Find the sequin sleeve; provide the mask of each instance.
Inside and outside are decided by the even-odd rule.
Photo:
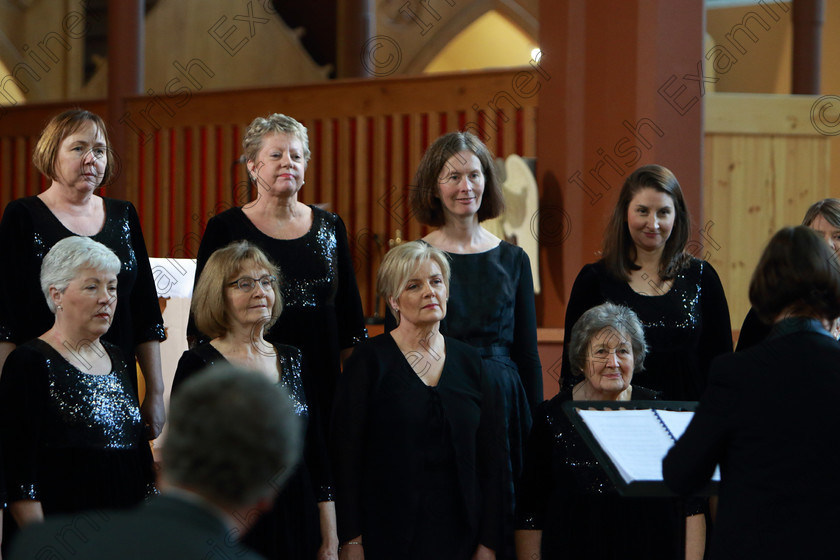
[[[335,495],[328,452],[324,439],[324,431],[322,425],[322,416],[316,399],[311,397],[314,393],[307,380],[312,378],[305,373],[306,362],[299,349],[285,345],[275,345],[282,370],[283,384],[288,390],[298,415],[307,416],[304,452],[304,460],[316,493],[316,501],[322,502],[335,500]]]
[[[17,344],[24,342],[21,335],[22,326],[18,323],[35,314],[29,313],[21,306],[27,305],[35,298],[44,299],[38,280],[40,269],[40,259],[36,259],[29,249],[35,235],[31,217],[17,200],[6,205],[0,225],[0,270],[4,271],[0,278],[0,342],[11,342]]]
[[[233,237],[223,221],[218,217],[213,217],[208,222],[200,243],[196,260],[196,268],[194,280],[194,288],[211,254],[218,249],[225,246],[233,241]],[[190,313],[187,329],[187,336],[190,347],[207,342],[211,339],[196,327],[192,313]]]
[[[127,221],[132,247],[135,254],[138,268],[136,280],[130,296],[134,345],[152,341],[162,341],[166,339],[157,293],[145,242],[142,232],[139,218],[133,205],[128,201]]]
[[[518,489],[516,503],[516,530],[542,530],[543,526],[548,497],[552,494],[551,487],[551,447],[553,437],[547,410],[547,402],[536,407],[533,427],[526,442],[522,477]]]
[[[339,332],[340,349],[351,348],[367,337],[367,332],[352,259],[350,252],[346,227],[340,217],[336,215],[336,233],[338,265],[338,290],[336,296],[336,309]]]
[[[28,347],[18,347],[10,354],[4,366],[0,382],[0,445],[2,445],[7,491],[10,502],[22,500],[39,500],[41,491],[38,478],[38,461],[43,419],[45,414],[47,393],[47,367],[43,356]]]

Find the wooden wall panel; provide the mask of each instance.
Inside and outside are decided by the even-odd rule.
[[[741,94],[717,94],[707,96],[707,129],[705,139],[704,186],[705,232],[704,253],[719,273],[728,299],[733,329],[738,330],[749,308],[748,287],[755,266],[769,238],[781,227],[800,224],[806,210],[814,201],[839,194],[831,191],[829,173],[829,140],[809,126],[809,112],[815,98],[803,96],[757,96]]]

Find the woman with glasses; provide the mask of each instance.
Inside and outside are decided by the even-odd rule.
[[[267,341],[264,335],[280,315],[283,305],[279,284],[279,271],[258,247],[246,241],[238,241],[216,251],[209,257],[193,294],[191,309],[197,327],[212,338],[209,342],[197,345],[183,354],[177,368],[172,390],[176,393],[181,382],[216,362],[228,362],[261,372],[269,378],[286,386],[294,402],[295,410],[307,423],[303,465],[297,470],[276,500],[273,509],[261,518],[242,541],[269,559],[324,560],[337,558],[337,539],[332,484],[316,400],[306,397],[312,393],[304,382],[302,353],[297,348]]]
[[[317,399],[321,410],[330,411],[341,364],[359,341],[367,337],[367,333],[345,226],[338,215],[304,203],[299,199],[310,157],[307,128],[293,118],[277,113],[254,119],[246,131],[242,145],[250,180],[255,188],[256,198],[240,207],[230,208],[208,220],[197,255],[196,280],[200,279],[209,256],[216,250],[238,240],[248,240],[259,248],[283,270],[285,280],[280,288],[284,299],[284,313],[265,334],[267,341],[292,345],[301,350],[307,362],[307,375],[311,378],[312,398]],[[207,340],[210,333],[204,331],[192,320],[187,332],[190,345]]]

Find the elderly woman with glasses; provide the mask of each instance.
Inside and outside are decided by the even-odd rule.
[[[484,370],[478,350],[440,333],[440,321],[446,316],[450,268],[445,253],[423,242],[409,242],[388,251],[378,272],[378,286],[398,324],[394,330],[360,344],[349,359],[340,378],[333,417],[332,446],[336,478],[341,560],[481,560],[494,558],[501,540],[503,479],[507,446],[500,400]]]
[[[191,309],[197,327],[212,339],[185,352],[179,361],[173,385],[174,393],[183,381],[215,363],[228,362],[258,371],[287,388],[294,402],[296,412],[307,422],[303,466],[297,470],[275,502],[273,510],[264,515],[242,541],[269,559],[323,560],[336,559],[338,545],[335,522],[335,510],[327,456],[317,403],[303,374],[304,360],[299,349],[267,341],[264,334],[280,316],[283,306],[278,279],[281,273],[257,246],[246,241],[238,241],[216,251],[209,257],[193,294]]]
[[[525,466],[518,502],[517,556],[520,560],[574,558],[650,558],[665,559],[702,558],[704,533],[697,521],[701,519],[702,500],[693,501],[686,508],[681,500],[666,498],[635,498],[621,497],[594,456],[562,410],[563,403],[570,401],[615,401],[618,408],[621,401],[658,399],[658,393],[631,383],[635,373],[642,370],[647,351],[643,327],[635,312],[627,307],[605,302],[585,312],[574,325],[568,350],[571,367],[578,377],[576,383],[537,407],[534,426],[527,442]]]
[[[132,377],[136,375],[133,365],[129,366],[118,347],[102,339],[112,324],[117,306],[119,259],[109,248],[87,237],[71,236],[56,243],[44,258],[40,276],[40,286],[49,308],[54,314],[53,326],[38,337],[18,346],[6,360],[0,379],[0,440],[3,450],[11,514],[21,527],[53,515],[94,509],[131,507],[153,490],[154,477],[150,447],[146,440]]]

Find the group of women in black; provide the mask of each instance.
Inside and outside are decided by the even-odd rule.
[[[628,398],[629,380],[618,371],[638,372],[638,394],[686,401],[700,398],[712,358],[732,350],[728,309],[719,278],[710,264],[686,253],[691,223],[678,181],[669,170],[652,164],[628,175],[607,229],[600,261],[584,267],[574,284],[567,311],[565,347],[588,348],[597,337],[572,341],[577,320],[609,301],[611,317],[630,313],[644,330],[618,326],[637,342],[630,366],[617,360],[635,347],[603,347],[617,364],[609,376],[622,390],[602,392],[589,361],[564,358],[560,396],[544,405],[530,262],[525,252],[488,232],[480,223],[503,213],[504,202],[492,155],[477,137],[461,131],[439,137],[423,155],[410,196],[414,216],[433,230],[426,237],[387,253],[376,287],[390,309],[386,334],[368,340],[344,224],[337,215],[298,201],[310,156],[306,128],[289,116],[274,114],[252,121],[242,145],[256,200],[210,219],[199,249],[187,351],[178,364],[174,388],[212,363],[227,360],[259,371],[285,386],[307,426],[304,463],[246,542],[268,558],[453,558],[505,558],[560,557],[563,541],[533,538],[553,528],[541,525],[575,501],[547,499],[561,482],[564,494],[583,498],[616,494],[606,479],[579,475],[578,468],[595,458],[568,453],[568,426],[558,432],[556,399]],[[149,449],[143,438],[103,439],[102,430],[156,437],[164,423],[159,343],[165,336],[138,216],[131,204],[94,194],[114,174],[104,122],[89,112],[73,109],[55,117],[44,131],[32,159],[52,184],[41,194],[9,203],[0,224],[0,262],[9,273],[0,278],[4,298],[0,307],[0,393],[8,527],[22,526],[54,513],[106,507],[128,507],[152,490]],[[675,509],[679,555],[702,558],[704,502]],[[567,514],[567,533],[582,543],[599,541],[605,557],[627,555],[627,538],[615,539],[609,526]],[[52,257],[57,263],[75,262],[68,278],[44,277],[43,263],[60,240],[86,237],[113,251],[120,263],[118,270],[87,254],[101,249],[62,246]],[[87,403],[127,402],[129,406],[104,429],[94,406],[71,406],[62,395],[78,384],[86,387]],[[65,472],[114,472],[114,445],[130,449],[142,468],[121,468],[121,478],[86,476],[67,481]],[[623,534],[645,536],[650,524],[629,516]],[[145,380],[145,399],[139,405],[132,356],[136,357]],[[114,382],[91,383],[94,375]]]

